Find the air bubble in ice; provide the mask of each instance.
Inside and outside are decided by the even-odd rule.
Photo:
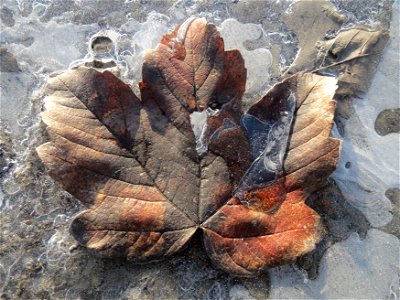
[[[109,37],[105,36],[97,36],[93,38],[90,43],[91,47],[91,50],[96,54],[103,54],[110,53],[113,47],[113,42]]]
[[[45,247],[46,245],[46,251],[41,255],[41,259],[43,256],[44,258],[49,265],[57,265],[59,262],[64,261],[68,253],[66,246],[66,237],[65,232],[57,230],[55,234],[50,237],[50,239],[46,242]]]
[[[216,280],[208,291],[206,297],[207,300],[222,299],[228,298],[227,297],[227,293],[223,286],[222,286],[220,282],[217,281]]]

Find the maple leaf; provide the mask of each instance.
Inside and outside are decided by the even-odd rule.
[[[216,265],[232,274],[240,276],[252,276],[268,268],[290,261],[314,248],[320,237],[319,215],[304,203],[309,194],[322,187],[338,162],[340,141],[330,137],[335,102],[332,98],[336,89],[336,79],[307,73],[299,73],[277,84],[245,113],[241,111],[240,102],[245,88],[246,72],[243,59],[237,50],[225,51],[223,42],[215,26],[200,18],[191,18],[164,37],[159,45],[145,56],[140,87],[141,95],[140,100],[129,87],[108,71],[101,72],[81,66],[49,79],[42,118],[47,127],[50,141],[38,147],[37,151],[52,177],[88,208],[77,215],[71,224],[71,233],[80,243],[101,256],[125,258],[130,261],[139,262],[162,259],[182,249],[197,230],[201,230],[206,251]]]

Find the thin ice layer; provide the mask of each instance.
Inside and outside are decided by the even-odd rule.
[[[295,96],[291,93],[287,100],[283,105],[280,116],[277,121],[261,120],[250,114],[245,114],[241,119],[242,126],[246,129],[250,142],[252,154],[256,158],[246,173],[238,187],[237,191],[246,191],[273,183],[283,172],[283,159],[287,148],[290,130],[296,105]]]

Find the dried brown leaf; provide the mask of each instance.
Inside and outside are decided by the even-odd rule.
[[[385,47],[389,39],[389,33],[385,30],[374,30],[366,26],[358,26],[342,31],[333,39],[318,44],[319,50],[319,59],[320,68],[327,72],[336,72],[340,74],[338,78],[338,85],[337,96],[356,96],[367,91],[376,68]]]
[[[129,87],[108,71],[100,72],[90,68],[79,67],[49,79],[42,118],[47,127],[51,141],[40,146],[37,150],[49,173],[67,191],[79,199],[88,208],[76,216],[71,226],[71,233],[83,246],[105,257],[120,257],[136,262],[160,259],[175,253],[183,247],[197,230],[202,230],[206,250],[214,263],[226,271],[239,276],[253,276],[269,267],[279,265],[313,249],[320,236],[319,215],[304,203],[309,194],[323,186],[338,162],[340,142],[330,136],[335,103],[332,99],[336,89],[336,79],[301,72],[276,85],[245,114],[241,112],[240,101],[244,90],[246,74],[242,57],[238,51],[224,51],[223,42],[215,26],[202,19],[190,18],[172,33],[164,37],[156,49],[147,54],[143,66],[143,81],[140,85],[141,99],[134,95]],[[201,140],[208,150],[202,154],[195,150],[198,139],[192,129],[191,114],[209,111]],[[258,169],[256,163],[261,156],[256,152],[259,142],[267,148],[269,143],[276,145],[277,150],[268,150],[272,161],[279,164],[274,170]],[[263,125],[259,128],[249,129],[243,118],[248,118]],[[272,131],[279,128],[280,139],[271,139]],[[292,116],[287,114],[293,105],[293,122],[282,122]],[[275,157],[286,153],[281,167]]]

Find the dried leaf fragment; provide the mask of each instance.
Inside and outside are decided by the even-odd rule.
[[[385,47],[389,39],[389,33],[385,30],[374,30],[366,26],[357,26],[340,32],[335,38],[327,41],[318,43],[319,53],[320,68],[335,71],[341,74],[338,78],[338,85],[337,96],[356,96],[367,91],[376,68]]]

